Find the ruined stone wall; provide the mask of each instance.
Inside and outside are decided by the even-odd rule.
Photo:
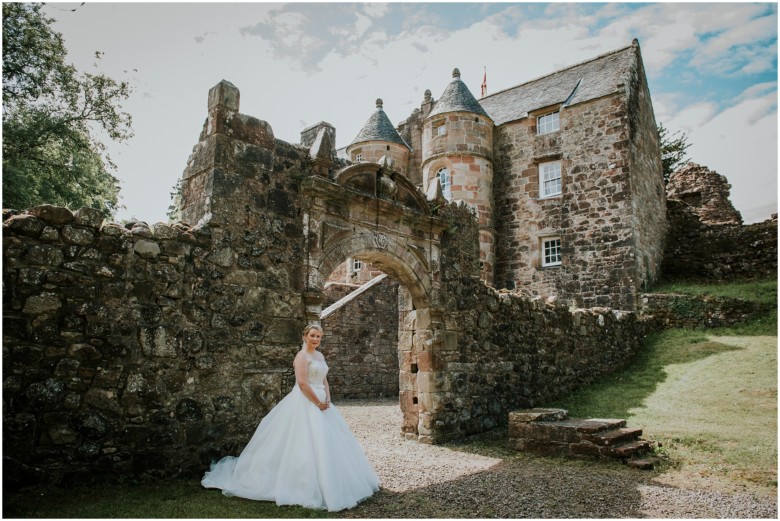
[[[198,474],[213,456],[239,449],[247,434],[292,384],[290,362],[298,347],[301,325],[299,296],[277,292],[259,292],[257,286],[288,279],[281,268],[270,263],[249,273],[238,266],[246,261],[260,264],[286,252],[270,245],[262,253],[246,243],[246,236],[233,243],[223,230],[201,227],[135,224],[131,229],[109,223],[83,209],[73,215],[66,209],[41,208],[37,212],[12,217],[4,222],[4,304],[3,308],[4,448],[7,481],[35,479],[33,468],[46,469],[46,479],[57,482],[90,478],[96,473],[169,476]]]
[[[574,306],[608,306],[630,310],[635,308],[635,274],[630,175],[630,138],[626,123],[628,107],[625,95],[615,95],[561,109],[561,131],[537,136],[534,117],[505,124],[497,129],[495,135],[495,206],[497,242],[495,287],[521,291],[529,296],[554,296]],[[540,199],[539,162],[560,160],[562,172],[562,195]],[[540,251],[544,237],[561,237],[562,265],[542,268]]]
[[[60,482],[105,475],[169,476],[199,476],[213,458],[238,453],[263,417],[295,384],[291,361],[300,347],[304,322],[304,252],[300,205],[300,181],[308,175],[309,150],[275,140],[266,123],[243,116],[212,112],[184,173],[185,212],[197,226],[136,225],[129,230],[113,224],[104,225],[86,209],[71,216],[61,209],[11,217],[4,222],[3,304],[4,450],[6,477]]]
[[[667,209],[670,226],[662,269],[664,280],[684,279],[689,280],[703,280],[772,279],[777,277],[777,216],[764,222],[747,225],[727,224],[707,224],[702,222],[695,208],[679,200],[669,199]]]
[[[330,368],[328,378],[332,397],[336,399],[361,398],[398,397],[399,387],[398,335],[398,284],[387,278],[321,321],[325,334],[321,349],[327,360]],[[345,295],[335,285],[325,291],[325,304],[337,300]]]
[[[666,189],[669,198],[685,202],[698,217],[702,223],[711,224],[723,224],[742,225],[741,215],[733,206],[729,198],[731,185],[727,181],[726,177],[695,163],[688,163],[671,175]]]
[[[606,308],[574,309],[554,304],[547,304],[540,298],[528,298],[520,294],[494,290],[484,285],[474,273],[479,258],[475,245],[476,225],[465,216],[466,209],[449,206],[443,210],[452,224],[442,240],[442,264],[452,268],[442,275],[446,288],[442,298],[450,312],[443,317],[448,335],[453,337],[441,351],[419,358],[419,371],[432,370],[443,391],[436,399],[444,409],[438,417],[446,436],[456,438],[506,424],[509,410],[537,406],[573,391],[601,376],[623,367],[635,356],[648,329],[634,313],[617,311]],[[421,408],[434,405],[421,401]]]
[[[734,326],[766,315],[769,310],[769,306],[754,302],[731,298],[710,296],[698,296],[679,294],[642,294],[640,300],[640,305],[638,313],[654,324],[660,329],[679,328],[698,329]]]

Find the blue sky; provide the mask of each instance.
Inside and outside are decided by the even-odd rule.
[[[337,128],[337,146],[345,146],[354,138],[374,109],[374,100],[381,96],[388,117],[399,124],[420,104],[427,88],[438,98],[451,79],[451,70],[457,66],[473,94],[479,95],[484,66],[490,94],[630,44],[633,38],[639,38],[657,120],[673,131],[683,131],[689,136],[691,160],[724,174],[732,185],[731,198],[746,222],[762,221],[777,210],[777,3],[391,3],[164,3],[56,3],[45,6],[46,13],[58,20],[53,28],[63,34],[71,61],[82,70],[93,70],[95,50],[105,52],[97,70],[132,83],[135,93],[123,106],[133,115],[135,136],[130,142],[109,147],[122,185],[120,219],[134,217],[151,222],[165,221],[171,188],[182,173],[205,118],[208,89],[225,78],[241,91],[241,112],[268,121],[279,139],[298,143],[301,130],[322,120]]]

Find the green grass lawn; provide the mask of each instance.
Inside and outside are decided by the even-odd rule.
[[[777,339],[776,280],[736,284],[707,286],[675,284],[653,289],[658,292],[719,295],[775,303],[775,310],[767,316],[744,325],[710,330],[668,330],[648,338],[636,360],[626,370],[610,375],[570,396],[547,405],[567,408],[572,417],[611,417],[628,419],[629,426],[644,428],[644,437],[662,443],[660,453],[668,456],[668,471],[696,478],[723,480],[737,488],[753,485],[777,492]]]
[[[271,502],[254,501],[222,495],[220,490],[205,490],[197,480],[136,485],[132,484],[82,485],[72,488],[48,488],[22,494],[3,495],[3,518],[212,518],[316,518],[333,517],[326,511],[314,510],[301,507],[279,507]]]

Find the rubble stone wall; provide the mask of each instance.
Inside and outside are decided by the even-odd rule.
[[[731,224],[707,224],[702,222],[695,208],[682,201],[670,199],[667,204],[670,227],[662,270],[664,279],[708,280],[771,279],[777,277],[777,216],[764,222],[747,225]]]
[[[633,313],[604,308],[574,309],[555,303],[547,304],[541,297],[529,298],[515,292],[499,291],[484,285],[474,273],[479,261],[479,253],[476,245],[477,225],[466,217],[468,210],[449,205],[444,212],[452,224],[442,241],[442,263],[452,268],[442,275],[445,288],[442,298],[450,312],[443,317],[449,339],[440,351],[426,354],[416,361],[420,371],[432,370],[442,391],[437,398],[444,411],[437,416],[447,437],[457,438],[506,424],[508,412],[515,409],[534,407],[564,395],[597,378],[625,366],[639,350],[643,336],[649,331],[647,324]],[[421,402],[421,409],[434,405]]]
[[[623,120],[627,117],[626,98],[617,95],[561,109],[561,131],[537,136],[534,117],[502,125],[495,132],[495,207],[497,242],[495,287],[519,290],[531,296],[555,296],[571,305],[584,306],[612,305],[624,309],[634,309],[634,282],[633,239],[629,176],[629,135]],[[562,195],[544,198],[540,197],[539,164],[548,161],[561,161]],[[561,237],[562,261],[561,266],[541,267],[541,251],[543,238]]]
[[[767,314],[769,307],[755,302],[723,297],[686,295],[682,294],[641,294],[639,314],[655,324],[660,329],[678,328],[699,329],[734,326]]]
[[[704,224],[723,224],[742,225],[741,214],[733,206],[729,198],[731,186],[725,177],[706,167],[693,163],[688,163],[671,175],[667,187],[668,198],[685,202]]]
[[[18,215],[4,221],[4,286],[3,349],[4,456],[14,458],[19,473],[5,473],[9,481],[32,479],[30,468],[46,469],[48,480],[89,479],[93,473],[133,474],[169,477],[200,472],[212,457],[239,449],[247,434],[293,384],[290,362],[300,344],[300,296],[280,288],[289,278],[282,266],[267,257],[285,253],[270,246],[261,253],[243,237],[234,243],[222,230],[200,227],[136,224],[130,230],[114,223],[101,225],[102,218],[85,219],[86,208],[73,215],[66,209],[44,209],[36,215]],[[242,270],[244,262],[259,264]]]
[[[308,149],[274,140],[267,124],[253,118],[213,110],[183,176],[184,213],[209,225],[135,225],[131,229],[105,223],[83,208],[74,215],[63,209],[51,209],[10,217],[4,221],[3,305],[4,453],[7,482],[43,479],[58,482],[108,475],[172,477],[200,475],[214,458],[238,453],[265,414],[294,386],[291,362],[300,347],[304,323],[304,250],[300,181],[311,173]]]
[[[665,204],[666,195],[661,158],[658,132],[649,90],[641,59],[636,58],[631,69],[627,117],[631,143],[630,150],[630,176],[629,181],[631,188],[630,205],[634,232],[632,257],[634,262],[633,284],[635,291],[651,287],[660,277],[664,251],[664,243],[668,227]]]
[[[321,350],[327,359],[330,369],[327,375],[333,399],[397,397],[399,392],[398,323],[398,284],[389,278],[385,279],[322,320],[325,333]],[[325,304],[338,300],[350,292],[339,291],[340,287],[333,285],[325,291]]]

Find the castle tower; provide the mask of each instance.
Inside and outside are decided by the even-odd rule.
[[[482,280],[491,286],[493,282],[495,255],[495,229],[493,215],[493,121],[461,80],[458,68],[453,70],[453,79],[427,116],[423,125],[422,144],[422,172],[423,186],[427,194],[432,182],[441,182],[443,195],[451,201],[461,201],[469,205],[475,211],[480,227],[480,256],[482,264]]]
[[[382,99],[376,99],[376,109],[351,144],[345,149],[349,158],[353,163],[364,162],[372,162],[379,163],[383,157],[387,158],[393,169],[408,177],[409,157],[411,148],[401,137],[383,110],[383,103]]]

